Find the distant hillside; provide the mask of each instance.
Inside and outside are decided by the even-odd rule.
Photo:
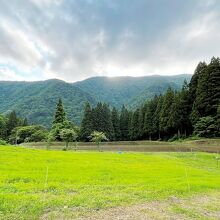
[[[138,105],[142,104],[145,100],[150,99],[156,94],[164,93],[170,85],[173,89],[179,89],[182,87],[184,80],[190,81],[192,75],[186,74],[180,74],[182,75],[168,76],[160,76],[156,75],[152,76],[136,77],[111,77],[113,78],[105,77],[95,77],[87,79],[86,80],[74,83],[75,86],[88,93],[98,100],[98,101],[107,102],[111,105],[116,107],[120,107],[124,104],[128,107],[135,107]]]
[[[0,82],[0,112],[6,113],[11,110],[15,110],[19,115],[23,117],[27,117],[29,122],[41,124],[48,127],[51,123],[54,114],[55,108],[58,98],[62,98],[67,114],[70,119],[74,119],[74,121],[79,122],[82,116],[82,110],[85,102],[88,101],[92,104],[96,104],[96,101],[90,95],[76,87],[68,83],[58,80],[46,80],[48,81],[32,82]]]
[[[89,78],[89,79],[71,84],[60,80],[50,80],[35,82],[10,82],[0,81],[0,113],[7,113],[8,111],[15,110],[21,117],[27,117],[29,122],[41,124],[47,127],[49,127],[52,121],[55,108],[58,98],[62,98],[64,103],[68,118],[77,123],[80,122],[83,112],[84,103],[88,101],[93,105],[100,101],[108,103],[112,106],[115,106],[119,108],[124,104],[128,107],[132,108],[143,103],[148,99],[152,98],[155,94],[164,93],[169,86],[171,86],[176,89],[180,89],[185,79],[189,81],[192,75],[179,75],[175,76],[157,76],[135,77],[113,77],[115,78],[99,77]]]

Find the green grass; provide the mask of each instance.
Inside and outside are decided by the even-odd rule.
[[[52,151],[5,146],[0,146],[0,219],[37,219],[45,213],[57,210],[62,210],[67,207],[70,210],[78,207],[78,210],[98,209],[116,206],[131,203],[136,203],[147,201],[165,199],[171,196],[182,197],[198,193],[202,193],[220,189],[220,164],[218,168],[216,154],[202,153],[135,153],[133,152],[120,154],[116,152],[88,152],[84,151],[78,152],[69,151],[65,152],[61,151]]]

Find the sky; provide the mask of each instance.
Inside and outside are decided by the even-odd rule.
[[[209,62],[212,56],[220,56],[220,0],[186,0],[182,1],[174,0],[9,0],[0,0],[0,80],[21,80],[32,81],[56,78],[71,82],[85,79],[94,76],[140,76],[157,74],[162,75],[170,75],[186,73],[192,74],[199,61]]]

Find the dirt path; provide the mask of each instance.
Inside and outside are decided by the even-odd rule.
[[[106,210],[98,211],[99,212],[89,213],[91,214],[77,219],[80,220],[146,220],[159,219],[157,220],[164,219],[179,219],[177,220],[186,219],[220,219],[220,193],[207,196],[199,196],[193,197],[189,199],[183,199],[171,198],[165,201],[156,201],[143,204],[136,205],[124,207],[119,207]]]
[[[192,197],[188,199],[179,199],[174,197],[168,199],[164,201],[155,201],[137,205],[117,207],[113,208],[96,211],[95,210],[85,211],[80,213],[81,217],[77,217],[77,212],[80,210],[65,210],[65,212],[61,211],[57,213],[53,213],[52,215],[44,215],[43,219],[60,219],[64,220],[70,219],[85,220],[154,220],[152,219],[159,220],[168,220],[203,219],[220,219],[220,192],[207,195],[201,195]]]

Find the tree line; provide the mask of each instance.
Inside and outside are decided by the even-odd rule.
[[[43,126],[39,125],[29,125],[27,119],[18,117],[15,111],[12,111],[5,115],[0,114],[0,144],[4,144],[9,143],[15,144],[24,142],[41,141],[47,138],[47,131]]]
[[[195,135],[203,137],[216,137],[220,136],[220,59],[213,57],[210,63],[200,62],[197,67],[189,83],[184,82],[181,91],[176,91],[169,87],[165,94],[157,96],[143,104],[143,105],[134,110],[129,110],[124,106],[119,110],[104,103],[99,103],[95,106],[92,106],[88,103],[85,104],[84,113],[80,126],[78,127],[67,118],[63,104],[60,98],[57,104],[51,129],[49,131],[42,126],[38,125],[28,125],[27,120],[18,118],[15,111],[13,111],[5,116],[0,115],[0,139],[4,140],[11,143],[18,143],[36,141],[65,141],[68,148],[68,141],[75,141],[106,140],[116,141],[137,140],[142,140],[146,139],[153,140],[163,140],[185,138],[191,135]]]
[[[216,137],[220,135],[220,59],[213,57],[210,63],[200,62],[197,67],[189,84],[185,81],[180,91],[174,91],[170,86],[164,95],[155,96],[152,100],[148,101],[142,106],[133,111],[129,111],[124,105],[120,112],[115,108],[110,109],[108,105],[104,103],[98,103],[97,107],[92,108],[89,103],[86,104],[81,125],[80,136],[83,141],[88,141],[89,134],[94,130],[104,132],[109,139],[115,141],[122,140],[140,140],[144,139],[155,140],[163,140],[183,138],[193,135],[205,137]]]

